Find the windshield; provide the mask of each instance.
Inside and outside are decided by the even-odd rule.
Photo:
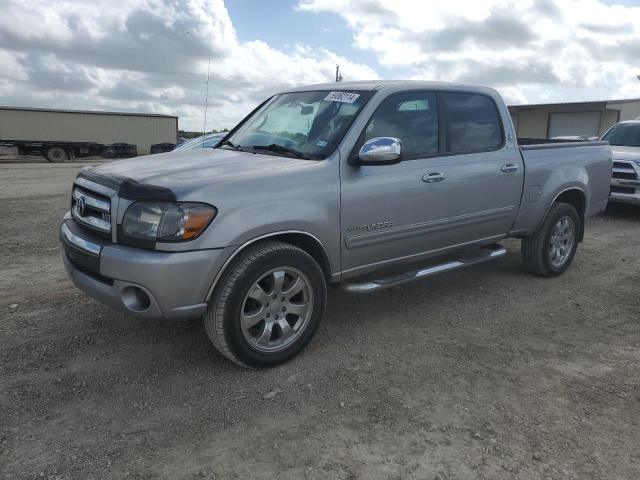
[[[623,146],[640,147],[640,123],[622,123],[613,127],[603,136],[602,140],[607,141],[612,145],[617,146]]]
[[[301,158],[324,159],[333,152],[372,92],[362,91],[310,91],[287,93],[275,96],[254,114],[231,136],[222,145],[228,148],[285,156],[292,156]]]
[[[216,133],[214,134],[209,134],[205,136],[201,136],[190,140],[176,147],[174,151],[188,150],[200,148],[205,148],[209,147],[213,148],[217,146],[219,142],[227,133]]]

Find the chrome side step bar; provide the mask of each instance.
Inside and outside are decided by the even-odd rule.
[[[499,258],[506,254],[506,249],[498,244],[482,248],[472,255],[466,256],[459,259],[413,271],[365,282],[344,282],[337,285],[337,288],[348,293],[360,294],[374,292],[438,274],[463,268]]]

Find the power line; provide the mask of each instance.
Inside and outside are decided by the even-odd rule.
[[[109,79],[137,80],[144,81],[178,81],[184,83],[194,83],[207,84],[205,74],[154,70],[148,70],[144,71],[140,70],[116,69],[121,71],[132,72],[113,75],[112,73],[106,74]],[[244,84],[249,84],[253,83],[258,84],[289,85],[298,85],[301,83],[293,82],[282,82],[280,78],[276,77],[240,75],[226,75],[215,74],[210,75],[217,78],[233,80],[238,79],[249,80]],[[153,73],[165,75],[192,76],[202,76],[204,80],[185,80],[154,78],[146,73]],[[24,70],[1,68],[3,72],[28,73],[36,73],[29,69]],[[74,72],[49,70],[46,73],[61,73],[67,75],[75,75]],[[27,83],[27,80],[11,79],[11,81]],[[131,78],[132,73],[134,75],[138,74],[142,76],[138,78]]]
[[[207,118],[208,96],[209,87],[210,69],[211,61],[211,57],[209,57],[208,63],[207,76],[206,89],[205,98],[204,113],[203,136],[203,149],[205,146],[206,124]]]
[[[153,52],[183,56],[199,57],[206,58],[209,56],[212,58],[224,58],[228,55],[216,54],[209,52],[198,53],[181,50],[169,50],[150,47],[135,47],[105,43],[101,43],[99,48],[71,48],[67,45],[58,45],[54,44],[50,49],[46,50],[39,48],[29,48],[21,49],[9,46],[2,49],[16,51],[20,53],[27,51],[41,51],[47,53],[61,53],[62,51],[79,53],[96,54],[105,51],[130,50],[144,52],[144,53]]]

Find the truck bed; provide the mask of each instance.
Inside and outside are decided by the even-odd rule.
[[[556,197],[567,189],[573,188],[583,191],[584,204],[582,213],[587,217],[601,212],[606,206],[609,193],[609,186],[612,167],[612,155],[608,142],[598,141],[582,141],[539,139],[522,139],[524,144],[519,146],[526,173],[524,181],[522,199],[517,218],[511,236],[528,235],[535,231],[546,214],[546,210]],[[567,179],[573,179],[572,183],[567,183]]]

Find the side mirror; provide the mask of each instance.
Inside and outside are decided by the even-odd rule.
[[[402,147],[401,142],[398,138],[390,137],[376,137],[366,141],[360,149],[356,160],[356,164],[361,165],[387,165],[401,162],[402,152]]]

